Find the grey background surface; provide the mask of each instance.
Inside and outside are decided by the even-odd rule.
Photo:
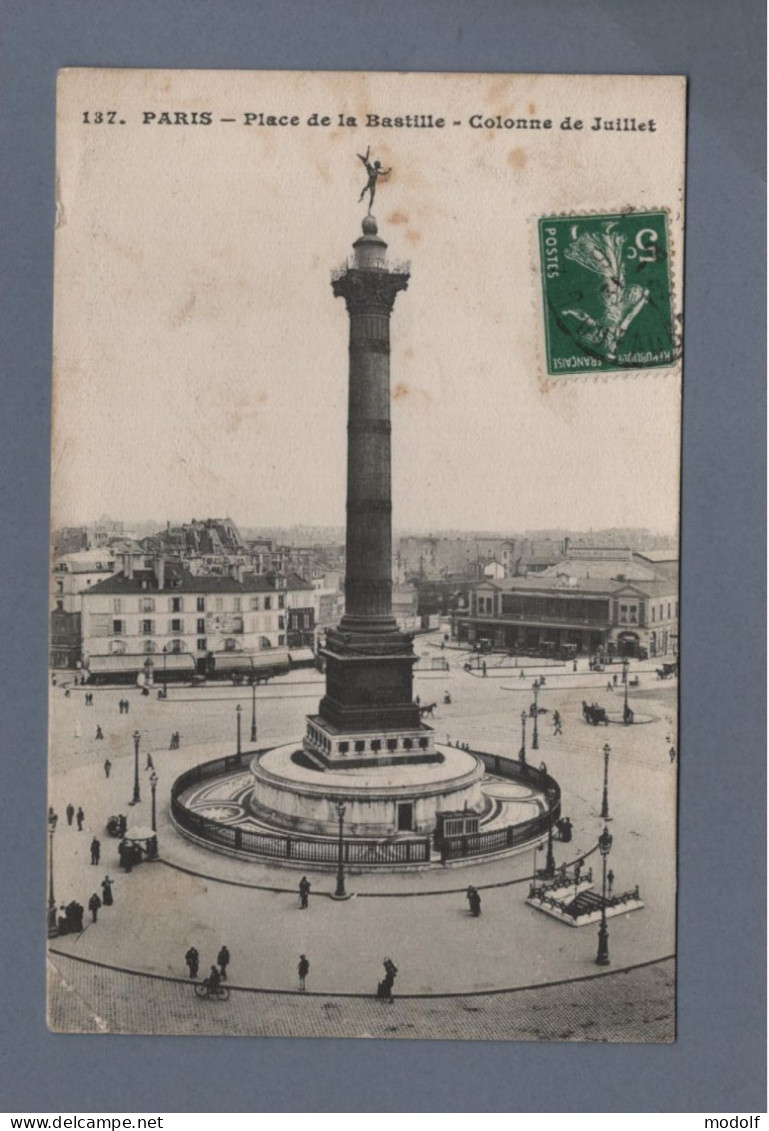
[[[765,1110],[765,524],[764,55],[764,7],[760,0],[517,0],[362,2],[358,0],[134,0],[1,0],[0,133],[2,148],[2,426],[3,522],[0,797],[2,805],[2,1108],[11,1111],[259,1111],[692,1112]],[[690,76],[686,275],[682,606],[683,640],[680,842],[679,1040],[674,1047],[52,1036],[43,1021],[48,504],[55,96],[56,68],[68,66],[682,73]]]

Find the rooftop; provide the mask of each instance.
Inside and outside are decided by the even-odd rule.
[[[276,584],[277,576],[244,574],[241,581],[233,577],[204,575],[196,576],[176,564],[168,564],[165,569],[164,584],[161,591],[156,573],[152,570],[135,569],[131,578],[121,571],[92,586],[86,594],[119,594],[155,592],[190,593],[198,594],[213,593],[230,594],[312,590],[311,584],[294,573],[287,575],[285,586]]]

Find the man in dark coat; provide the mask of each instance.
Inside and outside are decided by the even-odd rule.
[[[104,763],[104,767],[105,777],[109,779],[112,764],[110,760],[107,758]]]
[[[84,815],[85,817],[82,807],[79,807],[76,816],[78,831],[82,831],[83,827]]]
[[[90,847],[91,863],[93,865],[98,865],[100,858],[100,842],[95,836],[92,840]]]
[[[88,903],[88,907],[91,912],[93,924],[97,922],[98,910],[102,905],[102,901],[95,891],[90,898]]]
[[[303,876],[299,884],[300,909],[306,909],[308,906],[308,902],[311,885],[306,876]]]
[[[109,876],[107,874],[101,884],[102,890],[102,902],[104,906],[112,906],[114,902],[112,894],[112,886],[113,882]]]
[[[189,977],[192,979],[196,979],[198,974],[199,966],[199,953],[195,947],[191,946],[185,954],[185,961],[188,967],[189,973]]]
[[[75,809],[71,802],[66,806],[66,816],[69,827],[72,825],[73,820],[75,813]]]
[[[220,950],[217,956],[217,963],[219,967],[222,980],[227,980],[227,967],[230,961],[230,953],[226,945],[223,945]]]
[[[305,955],[302,953],[297,967],[299,979],[299,988],[301,992],[306,992],[306,978],[309,972],[310,966],[309,962]]]

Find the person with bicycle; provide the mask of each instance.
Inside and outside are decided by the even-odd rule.
[[[204,981],[204,984],[208,989],[210,993],[216,993],[221,984],[221,977],[218,967],[212,964],[209,975]]]

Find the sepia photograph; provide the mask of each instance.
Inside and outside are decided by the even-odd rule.
[[[676,1040],[680,457],[683,330],[686,80],[678,76],[125,70],[62,69],[57,95],[46,924],[48,1025],[56,1033],[660,1043]]]

